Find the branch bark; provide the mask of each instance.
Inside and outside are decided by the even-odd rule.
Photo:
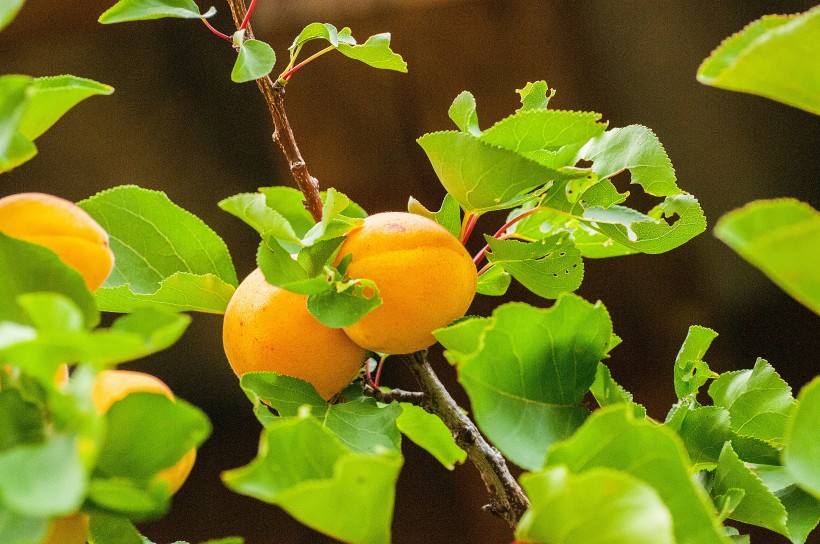
[[[485,510],[504,519],[514,529],[530,503],[523,491],[509,471],[504,458],[499,451],[488,443],[471,420],[463,413],[437,376],[427,360],[425,350],[416,353],[403,356],[404,361],[418,382],[424,395],[419,405],[425,410],[440,417],[451,432],[457,444],[467,452],[468,457],[478,470],[490,496],[490,503],[484,506]]]
[[[320,222],[322,215],[322,205],[318,180],[310,174],[296,142],[284,107],[284,87],[278,81],[274,82],[269,75],[255,81],[266,101],[271,114],[274,126],[273,140],[277,142],[288,162],[291,173],[298,187],[305,197],[304,205],[315,221]],[[234,21],[237,28],[241,25],[247,11],[244,0],[228,0]],[[246,36],[252,40],[254,36],[250,23],[246,27]]]

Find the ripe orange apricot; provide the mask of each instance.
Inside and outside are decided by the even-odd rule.
[[[471,257],[457,238],[440,225],[430,219],[415,214],[400,212],[385,212],[366,217],[363,225],[349,233],[338,254],[337,263],[349,253],[353,256],[346,273],[353,279],[363,278],[374,280],[384,303],[356,323],[344,328],[345,333],[358,345],[374,352],[396,354],[410,353],[426,348],[436,342],[431,332],[465,315],[476,293],[477,272]]]
[[[139,372],[120,370],[106,370],[97,375],[93,384],[91,394],[94,405],[98,413],[103,414],[107,412],[114,403],[125,398],[128,394],[138,392],[145,392],[161,394],[174,401],[174,395],[165,383],[152,375]],[[186,480],[192,469],[196,459],[196,449],[192,448],[174,465],[158,473],[157,477],[163,480],[168,484],[171,494],[176,493]]]
[[[350,340],[342,330],[326,327],[308,312],[306,296],[289,292],[268,283],[258,267],[242,281],[227,306],[223,324],[223,345],[229,363],[238,376],[250,371],[270,371],[304,380],[312,384],[322,398],[329,399],[353,381],[363,362],[365,351]]]
[[[51,195],[39,193],[20,193],[0,198],[0,231],[9,236],[40,245],[48,248],[55,252],[65,264],[75,269],[82,275],[89,290],[94,291],[105,281],[113,267],[114,257],[109,245],[108,234],[88,213],[72,202]]]
[[[80,511],[63,517],[53,519],[49,524],[47,535],[41,544],[85,544],[88,538],[90,519],[87,513]]]

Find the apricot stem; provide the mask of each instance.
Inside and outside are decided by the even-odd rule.
[[[420,406],[430,413],[438,416],[450,430],[457,444],[467,452],[468,457],[478,470],[490,495],[490,503],[484,506],[484,510],[502,518],[514,529],[517,525],[519,520],[530,504],[528,499],[510,472],[501,453],[487,442],[475,425],[462,411],[437,376],[427,360],[426,349],[418,352],[402,356],[405,363],[411,371],[419,384],[423,394]]]
[[[305,197],[304,205],[315,221],[319,222],[322,217],[322,204],[319,187],[318,180],[310,174],[296,142],[284,107],[284,86],[278,81],[274,82],[269,75],[256,80],[258,86],[266,101],[271,114],[274,126],[273,138],[279,145],[288,162],[291,173],[298,187]],[[239,27],[244,26],[248,39],[253,39],[253,33],[250,23],[245,21],[249,11],[246,7],[244,0],[228,0],[235,24]]]

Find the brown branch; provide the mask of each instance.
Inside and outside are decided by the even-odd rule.
[[[304,205],[316,222],[320,221],[322,216],[322,206],[318,181],[309,172],[296,143],[284,106],[284,86],[274,81],[268,76],[255,80],[266,101],[271,114],[274,126],[273,138],[279,145],[288,162],[291,173],[298,187],[305,196]],[[234,21],[237,28],[241,26],[247,12],[244,0],[228,0]],[[246,35],[248,39],[253,39],[253,33],[250,23],[246,27]]]
[[[457,444],[466,451],[469,459],[478,469],[490,495],[490,503],[484,506],[484,509],[504,519],[514,529],[530,502],[510,472],[503,457],[498,450],[488,443],[471,420],[464,414],[439,380],[426,358],[426,350],[403,356],[403,360],[414,375],[425,395],[420,405],[427,411],[440,417],[451,432]]]
[[[387,404],[394,401],[401,402],[405,402],[416,405],[421,405],[424,400],[424,393],[399,389],[384,390],[379,388],[374,388],[363,382],[362,386],[365,393],[371,396],[378,401]]]

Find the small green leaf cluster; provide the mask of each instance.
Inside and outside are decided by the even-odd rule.
[[[481,270],[477,292],[498,297],[505,293],[512,277],[537,295],[550,299],[579,288],[583,277],[583,257],[598,258],[640,253],[661,253],[674,249],[705,230],[705,217],[696,199],[678,187],[674,169],[660,141],[650,129],[638,125],[608,130],[599,113],[556,110],[547,107],[554,94],[542,80],[519,89],[522,107],[484,131],[479,126],[474,97],[466,91],[457,96],[448,113],[459,130],[430,133],[418,139],[448,195],[440,211],[434,214],[411,198],[410,209],[433,218],[452,230],[459,221],[458,204],[472,224],[483,213],[509,209],[507,221],[493,236],[485,235],[487,248],[475,258],[478,264],[486,254],[489,264]],[[625,205],[629,192],[619,192],[612,178],[626,170],[646,194],[664,198],[646,214]]]
[[[255,414],[264,427],[257,457],[246,466],[228,471],[222,475],[226,485],[235,491],[281,507],[302,523],[344,542],[389,544],[396,481],[403,462],[401,451],[402,434],[428,451],[449,469],[465,460],[467,454],[455,444],[453,437],[440,419],[411,404],[395,402],[384,404],[362,394],[361,388],[352,386],[343,392],[345,402],[329,405],[306,381],[267,372],[243,374],[240,384],[254,406]]]

